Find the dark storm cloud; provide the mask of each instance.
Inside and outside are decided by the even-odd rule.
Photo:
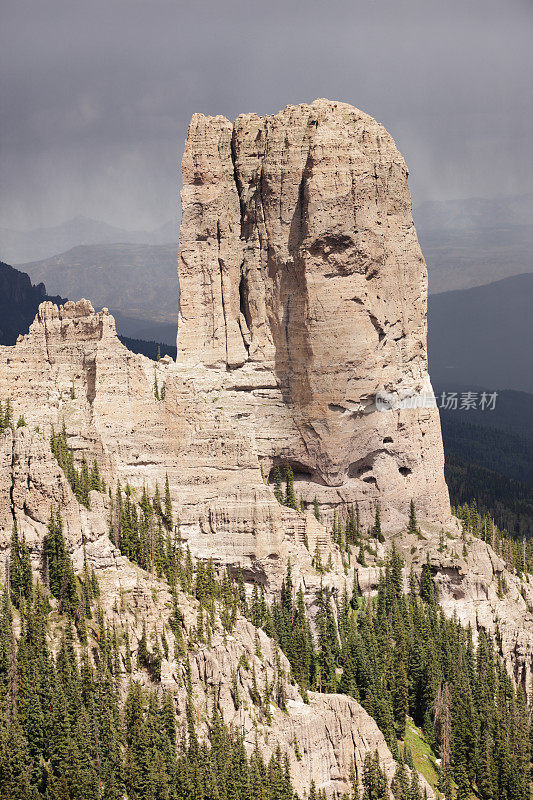
[[[131,228],[156,226],[170,219],[176,207],[179,161],[190,115],[196,111],[233,117],[242,112],[273,113],[287,104],[327,97],[353,103],[386,124],[408,161],[415,200],[531,191],[533,124],[533,61],[532,57],[533,5],[530,0],[331,0],[327,2],[207,0],[194,2],[155,0],[34,1],[4,0],[0,14],[1,122],[0,178],[3,188],[0,225],[20,227],[54,223],[79,213]]]

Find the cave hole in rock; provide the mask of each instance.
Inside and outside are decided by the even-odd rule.
[[[363,482],[373,485],[377,487],[377,481],[375,477],[373,476],[363,477]]]
[[[383,439],[383,443],[392,443],[393,441],[392,437],[386,437]]]
[[[309,249],[310,254],[314,256],[327,257],[332,254],[338,253],[342,253],[354,246],[354,242],[350,236],[343,234],[326,234],[314,240]]]
[[[362,476],[367,473],[372,471],[372,465],[367,462],[369,461],[361,460],[350,464],[348,471],[348,477],[353,478],[358,478]]]
[[[331,411],[344,414],[349,410],[345,407],[337,404],[330,403],[327,408]]]
[[[285,477],[287,465],[291,467],[295,481],[314,481],[314,471],[308,466],[296,460],[286,459],[275,459],[274,464],[269,472],[268,481],[270,484],[274,484],[274,474],[277,467],[281,473],[282,481]]]
[[[413,471],[409,468],[404,466],[400,466],[399,469],[400,474],[405,477],[411,474],[412,472]]]

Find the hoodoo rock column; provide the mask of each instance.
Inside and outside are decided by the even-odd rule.
[[[309,105],[290,106],[273,116],[242,115],[232,124],[224,118],[193,115],[183,158],[182,222],[180,235],[179,268],[181,290],[177,362],[221,371],[221,387],[233,397],[232,412],[247,415],[256,434],[258,454],[267,472],[278,463],[292,463],[299,493],[308,502],[316,496],[323,508],[357,500],[364,512],[379,501],[386,513],[405,512],[412,497],[425,516],[442,520],[449,516],[449,500],[443,474],[443,455],[438,410],[426,399],[430,393],[426,346],[427,272],[413,223],[406,165],[389,133],[371,117],[346,104],[318,100]],[[392,406],[381,411],[375,400],[386,393]]]

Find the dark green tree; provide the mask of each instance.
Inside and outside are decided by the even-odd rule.
[[[19,537],[17,523],[14,522],[12,533],[9,563],[9,580],[11,599],[15,606],[19,607],[22,600],[28,601],[31,597],[32,589],[32,572],[30,554],[29,548],[27,546],[23,535],[22,542]]]

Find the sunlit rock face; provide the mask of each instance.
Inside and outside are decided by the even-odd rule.
[[[292,463],[298,491],[307,503],[316,495],[324,510],[346,502],[358,501],[364,515],[379,501],[389,522],[405,511],[412,497],[425,516],[441,520],[449,516],[449,501],[443,475],[443,456],[438,411],[426,401],[422,408],[396,407],[394,401],[430,392],[426,347],[427,274],[413,222],[406,164],[386,130],[371,117],[348,105],[319,99],[310,105],[290,106],[274,116],[241,115],[233,125],[224,118],[193,115],[183,158],[183,207],[179,259],[181,295],[177,362],[219,370],[229,412],[243,416],[255,431],[258,453],[267,474],[276,463]],[[385,392],[394,399],[391,409],[378,411],[375,400]]]
[[[195,555],[241,566],[275,588],[281,583],[289,556],[303,573],[313,574],[310,560],[318,544],[325,558],[340,559],[330,539],[332,510],[345,514],[347,503],[358,502],[363,525],[369,523],[379,502],[385,531],[403,528],[410,499],[414,498],[419,518],[445,522],[450,518],[438,414],[436,408],[398,408],[398,397],[417,395],[429,386],[425,347],[426,317],[426,273],[412,221],[406,168],[389,135],[373,119],[348,106],[318,100],[310,106],[289,107],[273,117],[242,116],[232,126],[225,118],[193,116],[184,154],[183,218],[179,257],[181,301],[177,364],[165,359],[157,364],[128,351],[116,337],[114,320],[105,309],[95,315],[90,303],[43,304],[27,335],[13,347],[0,347],[0,400],[12,399],[15,417],[23,413],[30,432],[17,446],[6,439],[5,463],[29,462],[16,474],[27,475],[31,486],[41,485],[31,470],[45,458],[42,441],[64,425],[78,457],[96,458],[109,487],[128,484],[138,492],[164,486],[167,477],[181,532]],[[29,539],[42,539],[51,505],[59,501],[51,461],[45,491],[37,492],[30,506],[18,484],[5,483],[5,517],[0,518],[8,539],[13,516]],[[268,481],[275,465],[292,464],[297,498],[303,500],[306,514],[278,505]],[[89,541],[99,527],[75,507],[64,523]],[[393,397],[389,410],[379,411],[375,396],[386,391]],[[311,512],[315,496],[327,526],[320,525]]]

